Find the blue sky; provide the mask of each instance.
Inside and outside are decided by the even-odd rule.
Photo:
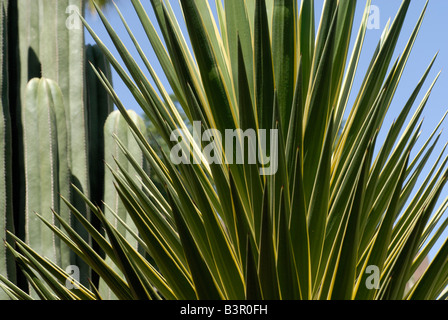
[[[397,90],[388,115],[385,120],[383,128],[387,130],[406,102],[435,54],[439,52],[438,57],[430,74],[411,112],[415,110],[438,72],[442,69],[442,73],[433,91],[423,115],[424,119],[421,137],[415,149],[417,152],[448,109],[448,61],[448,42],[445,33],[448,33],[447,23],[448,1],[444,0],[430,0],[424,21],[405,70],[400,84]],[[361,82],[382,32],[389,18],[393,20],[401,4],[402,0],[372,0],[372,4],[379,8],[380,30],[368,29],[366,36],[363,51],[353,89],[354,94],[358,91]],[[167,82],[134,11],[131,2],[127,0],[116,0],[117,5],[124,15],[137,38],[143,40],[140,44],[147,54],[153,66],[163,82],[168,87]],[[412,0],[397,47],[393,60],[402,52],[427,0]],[[105,12],[109,20],[128,47],[131,54],[138,55],[126,33],[120,19],[112,5]],[[127,108],[142,112],[128,90],[117,76],[114,76],[114,87]],[[116,52],[104,29],[99,18],[95,15],[87,14],[87,21],[113,53]],[[429,162],[428,169],[436,159],[445,143],[448,142],[448,130],[444,130],[441,136],[439,144]],[[358,7],[355,18],[353,37],[357,34],[365,4],[364,0],[358,0]],[[320,20],[321,11],[323,0],[316,0],[316,21]],[[156,21],[149,1],[142,1],[151,19]],[[182,16],[176,0],[171,2],[181,22]],[[86,32],[86,43],[94,43],[90,35]],[[448,189],[440,196],[443,200],[448,194]],[[384,139],[384,129],[378,139]],[[210,1],[212,8],[214,1]],[[351,102],[356,97],[352,96]],[[430,256],[434,256],[434,250]]]

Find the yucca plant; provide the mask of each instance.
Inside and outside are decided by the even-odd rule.
[[[105,254],[121,271],[120,275],[54,211],[60,229],[47,219],[42,220],[92,268],[118,299],[445,299],[448,282],[448,242],[444,243],[416,284],[406,291],[406,285],[445,230],[448,220],[443,220],[447,200],[437,205],[447,177],[444,147],[422,183],[419,179],[439,141],[438,124],[420,150],[410,157],[420,136],[421,118],[436,78],[421,102],[416,101],[434,63],[434,57],[391,127],[382,142],[378,137],[424,17],[426,4],[405,47],[397,60],[391,61],[411,0],[404,0],[393,22],[385,28],[358,93],[352,90],[368,22],[371,1],[367,0],[362,20],[351,54],[349,50],[357,0],[325,1],[319,28],[315,30],[314,1],[248,0],[216,1],[217,21],[207,0],[180,0],[189,37],[183,33],[169,1],[151,0],[161,35],[139,0],[131,1],[169,83],[169,87],[163,86],[141,44],[144,39],[135,38],[125,19],[117,9],[146,69],[142,70],[98,7],[98,13],[124,64],[120,64],[87,23],[87,28],[157,130],[171,152],[153,150],[146,136],[134,123],[105,75],[97,71],[98,75],[132,130],[147,162],[166,190],[160,190],[118,138],[117,145],[133,169],[134,174],[130,174],[123,160],[117,160],[112,172],[120,199],[139,232],[135,232],[117,215],[118,227],[84,196],[86,202],[102,224],[105,234],[97,231],[67,199],[63,199]],[[65,285],[67,281],[76,280],[15,237],[17,246],[6,244],[42,299],[102,299],[93,283],[89,289],[76,282],[72,290]],[[5,290],[13,299],[29,299],[28,295],[3,277]],[[168,93],[173,92],[195,130],[189,131]],[[130,233],[144,250],[144,254],[136,250],[127,239]],[[415,102],[419,105],[408,122],[408,117]],[[351,94],[356,97],[353,104],[348,103]],[[154,82],[145,78],[148,71]]]

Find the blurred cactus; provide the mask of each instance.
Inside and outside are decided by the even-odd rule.
[[[109,116],[104,127],[105,147],[105,162],[112,167],[114,172],[119,171],[118,162],[124,171],[131,176],[136,177],[137,173],[124,153],[119,146],[120,143],[128,154],[134,158],[141,168],[146,168],[142,151],[134,137],[130,128],[125,119],[119,111],[114,111]],[[105,175],[105,186],[104,201],[106,205],[104,210],[107,220],[111,222],[134,248],[138,249],[138,242],[129,230],[126,229],[122,222],[126,224],[129,229],[138,234],[137,229],[133,221],[127,212],[119,197],[114,185],[115,180],[111,170],[106,170]],[[146,130],[146,126],[143,119],[139,115],[130,109],[127,113],[143,134]],[[101,281],[99,285],[100,294],[103,298],[108,300],[116,298],[107,285]],[[141,183],[135,178],[135,184],[141,188]],[[105,261],[110,265],[113,264],[108,256]],[[117,266],[113,269],[119,274],[121,274]]]
[[[89,9],[93,12],[95,11],[94,1],[99,7],[105,7],[113,2],[111,1],[113,0],[83,0],[87,5]]]

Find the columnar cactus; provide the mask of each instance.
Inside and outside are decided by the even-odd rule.
[[[129,162],[117,143],[116,138],[121,143],[129,154],[143,167],[145,167],[143,154],[126,121],[119,111],[114,111],[109,116],[104,127],[105,147],[105,162],[114,170],[118,170],[117,161],[121,165],[124,170],[132,176],[137,176],[137,173]],[[138,249],[138,243],[135,238],[115,216],[116,214],[133,232],[138,233],[137,229],[120,200],[119,196],[114,187],[114,177],[110,170],[106,170],[105,175],[105,186],[104,201],[106,205],[104,211],[108,221],[112,221],[114,226],[119,230],[120,234],[125,235],[128,242]],[[144,121],[138,114],[131,110],[127,112],[141,132],[146,132],[146,127]],[[115,297],[108,287],[100,281],[99,288],[101,296],[105,299],[114,299]],[[116,266],[115,271],[120,274],[119,270]],[[108,264],[113,264],[107,257]],[[136,178],[135,182],[140,185]]]
[[[12,0],[7,8],[8,0],[0,0],[2,11],[0,17],[1,52],[0,59],[1,88],[0,117],[0,230],[3,239],[8,239],[6,230],[14,230],[15,234],[29,243],[31,247],[65,269],[70,265],[76,265],[80,271],[80,280],[84,285],[92,275],[89,266],[56,239],[35,213],[47,218],[52,218],[52,209],[65,218],[84,239],[94,246],[86,231],[75,218],[71,221],[69,210],[60,200],[60,194],[68,199],[82,214],[95,223],[84,200],[69,186],[73,184],[95,203],[101,206],[104,196],[104,125],[107,117],[113,110],[113,103],[92,69],[91,65],[100,70],[111,80],[110,65],[97,46],[84,46],[84,30],[79,14],[84,11],[85,0]],[[15,282],[14,259],[7,259],[5,246],[0,246],[0,273]],[[25,279],[18,274],[18,285],[26,287]],[[10,21],[6,21],[5,12],[11,12]],[[7,70],[6,65],[16,65],[14,69]],[[11,53],[8,60],[7,38]]]
[[[18,50],[20,57],[20,78],[21,96],[24,96],[25,87],[30,78],[42,76],[57,82],[63,95],[69,126],[69,147],[72,174],[77,183],[87,195],[89,191],[88,174],[88,165],[85,84],[84,72],[85,60],[83,27],[77,13],[82,12],[83,0],[18,0]]]
[[[104,176],[105,172],[104,157],[104,125],[108,116],[113,110],[113,102],[99,79],[95,73],[94,68],[104,73],[111,83],[112,82],[111,69],[110,64],[97,45],[87,45],[85,50],[86,56],[85,72],[86,82],[87,107],[88,143],[89,149],[90,197],[91,201],[102,208],[102,203],[104,195]],[[100,221],[92,214],[91,221],[96,228],[100,229]],[[92,274],[92,281],[97,284],[98,280],[95,274]],[[100,251],[94,242],[93,245],[94,249]]]
[[[18,0],[14,4],[17,8],[16,26],[17,30],[11,31],[17,34],[17,45],[19,73],[17,77],[18,95],[16,109],[23,110],[27,83],[33,78],[43,77],[54,80],[59,86],[64,101],[67,130],[67,140],[68,146],[66,150],[70,169],[70,183],[74,184],[88,196],[90,195],[88,144],[87,112],[86,107],[84,33],[82,23],[78,14],[83,12],[84,0]],[[19,215],[18,219],[20,230],[19,235],[24,236],[23,226],[27,224],[23,214],[29,210],[39,211],[40,208],[25,208],[21,207],[29,181],[25,179],[22,171],[15,175],[21,177],[20,184],[24,186],[17,189],[16,195]],[[71,201],[81,213],[90,218],[89,210],[84,202],[75,192],[70,192]],[[81,281],[87,284],[87,278],[91,276],[89,269],[85,263],[73,254],[74,260],[71,262],[80,268]],[[76,220],[73,227],[89,242],[89,237],[83,228],[78,226]],[[26,128],[22,125],[23,115],[18,112],[15,120],[23,132]],[[18,147],[19,161],[26,157],[24,150]],[[39,213],[49,213],[49,208],[43,208]],[[18,143],[22,140],[18,131]],[[15,170],[21,171],[20,165]]]
[[[5,240],[8,238],[6,233],[7,229],[13,231],[12,188],[12,155],[11,132],[11,122],[9,112],[8,88],[7,77],[8,70],[7,65],[7,21],[6,16],[8,0],[0,0],[0,93],[0,237]],[[14,260],[7,251],[5,246],[0,245],[0,274],[4,275],[9,281],[15,281],[15,265]],[[0,301],[7,298],[6,293],[0,290]]]
[[[49,258],[60,266],[65,268],[71,264],[69,250],[42,222],[36,214],[37,213],[47,219],[52,220],[52,208],[69,222],[69,210],[62,202],[60,195],[69,198],[70,190],[70,174],[68,152],[68,131],[66,113],[62,93],[56,82],[44,78],[40,79],[35,78],[30,81],[26,88],[25,100],[23,104],[22,117],[24,132],[25,173],[26,188],[25,197],[25,205],[26,209],[25,216],[25,237],[30,246],[38,252]]]
[[[108,116],[113,110],[113,104],[112,100],[104,88],[94,71],[92,65],[98,70],[102,71],[111,82],[112,80],[110,63],[106,59],[106,58],[97,45],[86,45],[86,68],[85,72],[86,76],[87,104],[89,153],[89,170],[91,174],[90,181],[90,188],[91,200],[96,204],[100,206],[103,199],[104,189],[104,129],[104,125]]]

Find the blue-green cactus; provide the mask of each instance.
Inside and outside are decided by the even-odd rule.
[[[52,209],[60,214],[68,221],[70,220],[68,208],[62,202],[60,195],[68,198],[70,193],[70,173],[68,153],[68,137],[67,120],[62,93],[56,82],[44,78],[40,79],[35,78],[30,81],[26,88],[25,100],[23,104],[22,119],[24,130],[25,176],[26,185],[25,192],[25,235],[27,243],[34,249],[65,269],[71,264],[69,250],[42,222],[36,214],[37,213],[46,218],[52,220]]]
[[[9,31],[17,34],[17,62],[18,66],[17,85],[18,95],[16,109],[21,110],[25,109],[26,87],[28,82],[33,78],[45,77],[54,81],[59,85],[64,102],[67,133],[67,143],[66,154],[70,170],[69,182],[75,185],[90,197],[89,164],[88,156],[89,152],[86,98],[84,30],[79,14],[83,12],[84,0],[17,0],[17,18],[17,30]],[[19,235],[25,236],[26,231],[22,229],[27,223],[25,216],[30,210],[39,211],[41,208],[25,208],[21,207],[28,185],[23,172],[19,165],[15,170],[21,171],[16,174],[20,178],[20,187],[16,187],[17,193]],[[74,192],[70,192],[70,199],[79,211],[90,219],[89,211],[84,201]],[[85,284],[90,276],[90,270],[84,262],[74,255],[71,263],[80,267],[81,281]],[[15,120],[21,131],[27,129],[22,125],[24,115],[18,112]],[[90,241],[86,231],[74,221],[74,227],[86,240]],[[21,147],[17,147],[19,161],[26,157],[25,151]],[[17,142],[22,144],[20,136],[23,132],[17,132]],[[48,207],[46,213],[51,214]]]

